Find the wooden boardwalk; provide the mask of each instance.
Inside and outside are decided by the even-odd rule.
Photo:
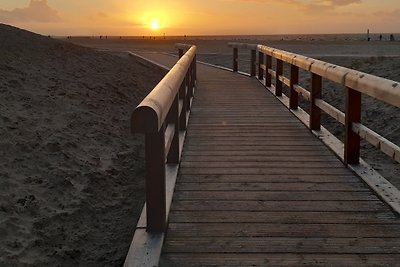
[[[175,189],[167,233],[159,266],[400,266],[400,221],[388,207],[319,140],[269,92],[255,79],[208,66],[198,64],[198,83],[193,104],[180,168]],[[163,55],[144,55],[167,66],[173,64],[177,60]]]

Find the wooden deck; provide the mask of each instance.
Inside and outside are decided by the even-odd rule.
[[[388,207],[319,140],[269,92],[255,79],[208,66],[198,64],[198,84],[193,104],[180,168],[171,209],[167,234],[159,266],[400,266],[400,221]],[[163,55],[143,55],[168,66],[177,60]]]

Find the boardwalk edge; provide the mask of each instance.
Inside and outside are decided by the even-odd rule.
[[[400,190],[393,185],[375,170],[366,162],[362,159],[360,159],[360,163],[357,165],[348,164],[348,168],[357,174],[377,195],[383,202],[390,206],[390,207],[399,217],[400,213]],[[322,141],[327,147],[331,149],[342,162],[344,162],[344,144],[324,127],[322,125],[319,131],[312,130],[312,133]],[[290,110],[289,107],[289,99],[285,94],[276,98],[284,105],[305,125],[308,127],[309,123],[309,114],[299,107],[298,110]],[[265,88],[274,95],[275,90],[273,86],[269,87]],[[262,80],[260,83],[264,84]]]

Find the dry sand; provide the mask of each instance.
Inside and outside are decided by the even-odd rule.
[[[0,223],[0,266],[117,266],[123,263],[134,232],[134,228],[143,204],[144,185],[143,178],[143,139],[139,136],[133,137],[130,132],[130,113],[165,73],[126,55],[105,53],[52,39],[0,24]]]
[[[196,37],[182,39],[176,38],[158,38],[154,40],[137,38],[133,39],[126,39],[111,38],[100,40],[96,38],[74,38],[70,41],[86,46],[117,51],[128,51],[138,52],[149,51],[176,54],[174,44],[178,42],[197,44],[198,48],[198,59],[213,64],[231,68],[232,64],[232,50],[227,46],[227,42],[238,42],[257,43],[308,56],[396,81],[400,81],[400,42],[378,41],[376,35],[371,42],[362,41],[363,35],[312,35],[310,36],[290,36],[286,37],[280,36],[207,37],[200,38]],[[400,116],[399,109],[368,97],[363,96],[362,122],[372,129],[396,144],[400,146]],[[400,165],[375,148],[363,141],[361,154],[363,158],[391,182],[400,188]],[[336,107],[342,110],[344,109],[344,88],[338,85],[324,81],[323,98]],[[323,125],[343,141],[343,127],[327,115],[323,115]],[[239,64],[239,70],[249,73],[249,65],[250,53],[245,50],[239,50],[239,58],[246,61]],[[301,77],[301,83],[305,88],[309,88],[310,76],[306,71],[300,73]],[[308,103],[301,101],[301,106],[308,111]],[[289,70],[287,65],[284,69],[288,76]]]

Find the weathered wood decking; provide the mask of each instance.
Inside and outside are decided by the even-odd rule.
[[[271,94],[257,80],[241,75],[199,64],[197,89],[193,104],[180,168],[171,209],[167,234],[160,262],[161,266],[379,266],[400,266],[400,221],[384,203],[319,140]],[[164,55],[145,55],[164,65],[171,65],[177,60]]]

